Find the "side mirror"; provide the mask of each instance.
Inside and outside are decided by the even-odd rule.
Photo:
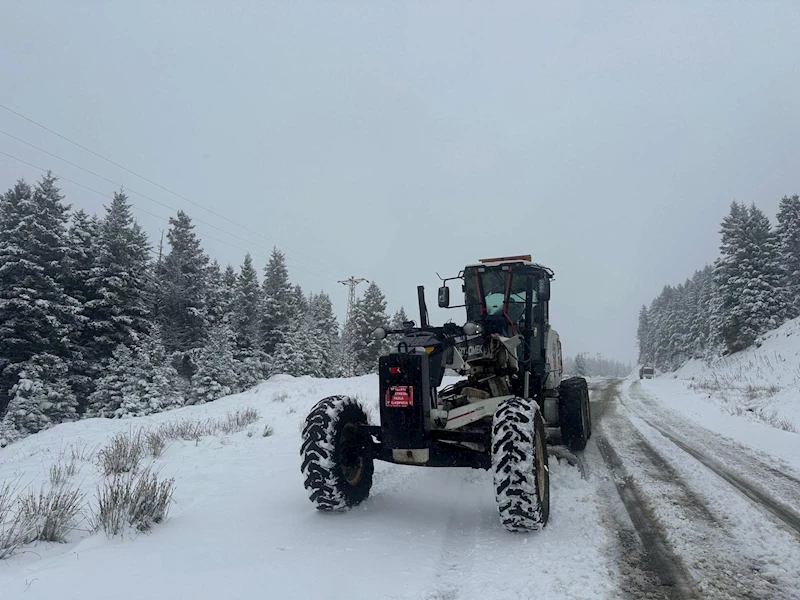
[[[548,277],[543,277],[538,280],[537,297],[537,301],[549,301],[550,297],[550,281]]]
[[[373,340],[383,340],[387,335],[387,330],[383,327],[378,327],[372,331],[369,337]]]
[[[438,306],[441,308],[448,308],[450,303],[450,296],[449,289],[446,285],[439,288],[438,293]]]

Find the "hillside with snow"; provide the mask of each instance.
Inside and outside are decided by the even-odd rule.
[[[675,372],[663,375],[681,380],[700,397],[735,416],[766,423],[777,428],[792,432],[800,432],[800,319],[793,319],[759,337],[755,344],[740,352],[707,360],[692,359]]]

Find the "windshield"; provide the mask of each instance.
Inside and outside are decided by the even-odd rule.
[[[507,316],[512,323],[516,324],[524,318],[527,281],[531,275],[498,269],[489,269],[465,280],[465,296],[468,320],[476,320],[482,316],[481,307],[485,307],[485,314],[490,316],[503,314],[507,290],[508,292],[508,302],[505,306]],[[533,303],[538,301],[534,290]]]

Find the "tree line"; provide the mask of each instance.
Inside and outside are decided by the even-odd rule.
[[[757,342],[760,335],[779,326],[787,320],[800,316],[800,196],[794,195],[781,198],[777,215],[777,226],[773,228],[767,216],[753,204],[748,206],[734,201],[720,228],[721,240],[720,255],[712,265],[707,265],[683,283],[676,286],[667,285],[648,307],[640,308],[637,334],[640,362],[665,370],[674,370],[691,359],[738,352]]]
[[[72,210],[59,190],[56,177],[49,173],[33,186],[21,179],[0,198],[0,446],[64,421],[82,418],[140,416],[189,404],[204,403],[249,388],[272,374],[283,373],[296,376],[334,377],[343,375],[340,347],[341,329],[327,293],[307,293],[290,282],[285,256],[274,247],[261,279],[249,253],[238,270],[228,264],[224,269],[204,252],[189,215],[181,211],[168,220],[167,247],[154,248],[132,214],[125,192],[116,192],[102,217]],[[371,283],[353,311],[349,326],[353,343],[352,374],[360,375],[374,371],[383,345],[367,338],[370,331],[389,322],[384,295],[375,283]],[[405,320],[401,310],[393,320]]]
[[[563,371],[565,376],[570,375],[597,377],[616,377],[623,378],[630,374],[632,370],[631,364],[604,357],[602,354],[598,353],[593,357],[587,353],[580,353],[573,357],[564,357],[563,362]]]

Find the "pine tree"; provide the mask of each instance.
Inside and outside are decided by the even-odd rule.
[[[201,247],[190,218],[183,211],[179,211],[176,217],[170,219],[171,227],[167,235],[171,248],[162,263],[160,277],[160,302],[159,321],[161,326],[164,344],[168,352],[183,351],[202,347],[205,341],[208,322],[206,302],[207,288],[207,271],[208,259]]]
[[[310,326],[316,338],[321,361],[321,377],[336,377],[340,375],[340,363],[338,359],[339,337],[339,326],[333,311],[331,299],[326,293],[322,292],[310,297],[308,310]]]
[[[649,342],[650,330],[650,326],[647,308],[643,305],[640,310],[638,323],[637,336],[639,347],[639,363],[646,364],[652,363],[651,350]]]
[[[393,316],[389,326],[390,329],[399,330],[404,328],[403,324],[409,320],[404,310],[404,307],[401,307]]]
[[[586,364],[585,359],[583,354],[577,354],[575,360],[575,372],[577,376],[586,376],[587,372]]]
[[[3,421],[0,425],[0,447],[13,441],[48,428],[56,424],[77,419],[77,400],[68,383],[68,368],[66,362],[59,357],[48,355],[39,355],[24,363],[19,373],[18,381],[10,390],[11,398]]]
[[[734,201],[731,206],[729,215],[724,218],[720,230],[721,236],[720,257],[715,261],[714,268],[715,301],[716,310],[712,325],[714,334],[730,353],[743,349],[748,345],[748,334],[742,335],[746,314],[739,300],[741,289],[746,280],[743,267],[746,258],[744,241],[748,219],[747,208]]]
[[[197,363],[197,370],[191,380],[188,404],[200,404],[213,401],[223,396],[231,394],[237,385],[237,379],[236,366],[234,358],[234,343],[233,334],[229,326],[224,323],[210,330],[206,345],[200,352]]]
[[[177,371],[168,363],[158,328],[154,328],[153,332],[137,351],[131,368],[124,376],[123,399],[114,416],[142,416],[179,407],[184,403],[178,391],[179,387]]]
[[[237,278],[234,292],[232,324],[237,346],[241,350],[251,351],[257,348],[259,344],[259,330],[262,320],[261,310],[262,306],[262,298],[256,271],[253,266],[252,259],[249,253],[247,253]]]
[[[66,224],[68,207],[62,203],[62,197],[56,185],[56,178],[48,172],[33,190],[21,180],[0,199],[0,316],[0,411],[4,410],[10,399],[9,392],[16,385],[22,372],[33,370],[27,363],[38,356],[54,356],[69,361],[72,357],[70,342],[75,336],[77,301],[65,295],[63,284],[65,277],[63,269],[67,262]],[[46,372],[45,376],[61,377],[59,370]],[[42,383],[60,388],[60,381],[53,380]]]
[[[296,292],[290,283],[284,255],[275,247],[265,270],[265,278],[263,284],[263,298],[264,304],[261,328],[261,340],[263,350],[268,354],[272,354],[279,343],[286,341],[286,335],[290,328],[293,315],[295,311]]]
[[[778,223],[776,230],[778,241],[778,251],[780,259],[784,290],[789,303],[787,316],[792,318],[800,316],[800,195],[784,196],[780,203],[777,217]]]
[[[110,418],[119,416],[121,407],[126,398],[130,393],[131,382],[136,380],[139,373],[137,358],[129,346],[121,344],[114,350],[111,360],[106,365],[94,391],[89,397],[86,412],[86,417],[101,417]]]
[[[213,327],[221,322],[225,315],[223,284],[223,275],[218,261],[214,259],[209,266],[207,272],[207,310],[209,326]]]
[[[376,284],[372,281],[365,292],[364,297],[358,300],[353,310],[353,324],[354,330],[353,349],[355,369],[355,374],[360,375],[375,372],[378,366],[378,359],[385,347],[384,340],[374,340],[370,338],[370,333],[380,326],[386,326],[388,319],[386,313],[386,301],[384,295]]]
[[[94,374],[91,361],[94,355],[90,337],[87,333],[89,319],[86,315],[86,304],[95,299],[95,290],[87,283],[94,277],[98,259],[100,222],[96,216],[88,216],[82,209],[73,214],[71,226],[68,233],[68,246],[64,282],[64,286],[67,296],[74,298],[79,306],[72,341],[74,352],[71,367],[71,376],[72,386],[81,404],[78,410],[83,411],[88,397],[94,390]]]
[[[151,327],[148,292],[149,286],[149,243],[145,234],[133,217],[126,195],[117,191],[106,210],[106,214],[100,225],[97,252],[93,274],[87,281],[90,296],[84,304],[82,313],[87,322],[82,339],[82,346],[91,350],[86,359],[99,370],[111,358],[116,347],[121,344],[134,347],[147,337]]]
[[[721,255],[714,265],[714,281],[716,297],[714,303],[716,310],[713,325],[716,335],[724,344],[728,352],[736,352],[754,343],[758,335],[780,324],[787,313],[786,306],[788,302],[781,285],[781,271],[777,255],[776,240],[766,216],[754,204],[749,208],[734,202],[730,213],[723,221],[721,232],[722,236]]]
[[[237,279],[237,274],[232,265],[228,264],[222,276],[220,300],[223,316],[223,318],[232,319],[232,314],[234,310],[234,300],[236,291]]]

